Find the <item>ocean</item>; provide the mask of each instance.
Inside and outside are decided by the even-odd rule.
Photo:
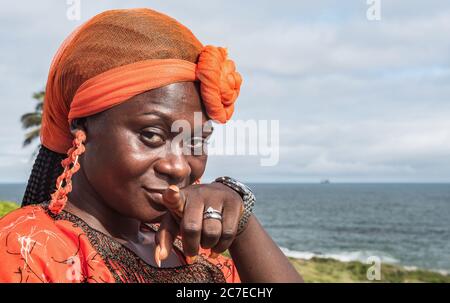
[[[386,263],[397,264],[411,268],[421,268],[450,273],[450,184],[262,184],[248,184],[254,190],[257,200],[255,211],[257,217],[272,237],[288,256],[308,259],[317,256],[336,259],[342,261],[355,261],[368,262],[369,257],[376,257]],[[0,184],[0,200],[21,201],[25,184]]]

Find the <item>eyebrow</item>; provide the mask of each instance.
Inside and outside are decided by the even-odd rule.
[[[150,111],[152,112],[146,112],[141,114],[144,115],[155,115],[160,117],[161,119],[169,121],[171,120],[170,116],[159,111]]]
[[[170,126],[169,120],[170,121],[172,120],[170,116],[162,112],[158,111],[150,111],[152,112],[146,112],[141,114],[144,115],[153,115],[157,116],[163,120],[165,120],[166,121],[168,126]],[[215,128],[211,125],[210,126],[208,130],[203,129],[203,125],[201,128],[200,126],[200,130],[202,131],[202,133],[212,134],[213,133]],[[199,128],[198,128],[194,130],[194,134],[197,129],[197,132]],[[210,122],[206,121],[205,124]]]

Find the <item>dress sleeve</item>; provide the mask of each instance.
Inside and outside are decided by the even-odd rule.
[[[58,282],[67,283],[90,282],[93,278],[91,272],[91,267],[105,274],[101,278],[106,281],[111,280],[108,270],[103,271],[98,270],[100,265],[95,253],[90,246],[85,234],[68,221],[62,221],[57,224],[49,218],[42,208],[35,206],[29,206],[17,210],[0,219],[0,282],[8,282],[21,283],[30,282],[35,283]]]
[[[26,207],[11,212],[0,220],[0,259],[3,263],[0,267],[0,282],[46,282],[48,278],[46,270],[46,266],[49,262],[49,255],[42,253],[48,246],[45,235],[53,235],[47,230],[42,228],[38,218],[40,217],[39,209],[35,207]]]

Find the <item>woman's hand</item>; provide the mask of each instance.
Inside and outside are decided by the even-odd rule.
[[[169,211],[163,218],[161,222],[160,228],[156,235],[155,261],[160,266],[161,261],[167,258],[172,248],[175,237],[181,233],[184,253],[190,262],[194,262],[198,253],[200,246],[205,249],[211,249],[211,257],[215,257],[229,248],[236,236],[238,225],[243,209],[243,202],[241,196],[236,192],[227,186],[217,182],[210,184],[199,184],[191,185],[181,189],[176,186],[172,185],[167,189],[163,195],[164,201]],[[203,219],[203,214],[210,207],[222,213],[222,221],[213,218]]]
[[[215,182],[211,184],[199,184],[191,185],[181,189],[175,186],[170,186],[163,195],[164,201],[169,211],[163,218],[159,230],[156,234],[155,262],[160,266],[160,262],[168,257],[173,245],[173,241],[177,235],[181,233],[183,244],[183,249],[189,263],[194,262],[200,246],[204,248],[211,248],[212,253],[211,258],[228,249],[242,282],[261,282],[265,283],[282,282],[299,282],[303,280],[288,259],[259,223],[255,216],[251,216],[244,231],[236,238],[236,234],[243,207],[243,202],[239,194],[222,183]],[[210,207],[222,212],[222,222],[215,219],[203,219],[203,212]]]

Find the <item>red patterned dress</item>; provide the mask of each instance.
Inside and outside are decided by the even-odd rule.
[[[217,259],[208,258],[209,250],[201,249],[196,263],[166,268],[160,268],[149,265],[131,250],[114,239],[92,228],[80,218],[63,210],[58,216],[49,212],[46,204],[21,207],[0,219],[0,282],[56,282],[69,283],[92,282],[137,282],[150,283],[173,282],[240,282],[237,271],[231,259],[220,255]],[[174,243],[175,250],[180,258],[185,261],[182,251],[181,241],[178,237]],[[159,226],[153,225],[145,225],[156,231]]]

